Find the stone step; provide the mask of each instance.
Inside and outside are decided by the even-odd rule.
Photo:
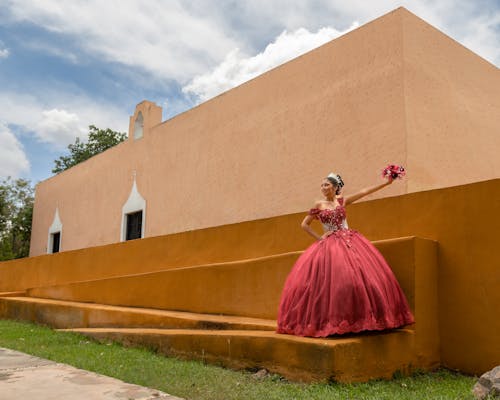
[[[141,307],[209,314],[235,315],[255,318],[276,319],[280,296],[286,278],[301,252],[290,252],[275,255],[229,262],[190,266],[147,273],[33,288],[28,289],[28,295],[32,297],[123,306]],[[407,297],[411,308],[415,312],[415,271],[426,269],[426,264],[434,262],[435,250],[432,243],[423,239],[406,237],[376,242],[377,246],[391,266]]]
[[[46,299],[26,297],[0,297],[0,318],[24,320],[46,325],[57,328],[110,327],[123,327],[203,329],[267,330],[274,331],[276,327],[276,321],[272,320],[255,318],[217,315],[183,312],[145,308],[116,306]]]
[[[396,371],[404,373],[411,371],[413,359],[414,331],[403,329],[384,332],[325,338],[308,338],[278,334],[272,331],[250,330],[223,330],[165,329],[76,328],[62,330],[80,333],[101,341],[116,341],[128,346],[145,346],[159,353],[186,359],[193,359],[235,369],[264,368],[273,373],[279,374],[290,380],[307,381],[342,381],[349,382],[391,377]]]
[[[26,296],[27,294],[27,292],[25,291],[14,291],[10,292],[0,292],[0,297],[17,297]]]
[[[0,318],[23,319],[59,328],[71,329],[104,340],[118,340],[126,344],[148,346],[162,353],[193,359],[198,359],[234,368],[265,368],[291,379],[309,381],[323,380],[356,381],[390,377],[395,371],[406,372],[411,368],[432,369],[439,365],[439,340],[437,320],[437,243],[426,239],[408,237],[376,242],[377,247],[390,264],[407,297],[417,322],[409,329],[323,339],[302,338],[274,333],[275,321],[280,295],[286,276],[300,252],[292,252],[246,260],[186,267],[135,275],[131,275],[28,289],[26,297],[0,297]]]
[[[279,297],[286,277],[301,252],[292,252],[251,259],[212,264],[189,266],[161,271],[59,285],[32,288],[27,291],[29,296],[33,297],[124,306],[165,309],[207,314],[235,315],[256,318],[275,319],[278,307]]]

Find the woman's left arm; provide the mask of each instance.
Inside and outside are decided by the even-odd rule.
[[[362,190],[354,194],[347,196],[344,197],[344,204],[347,205],[352,203],[360,199],[381,189],[393,183],[393,179],[389,178],[387,182],[374,186],[362,189]]]

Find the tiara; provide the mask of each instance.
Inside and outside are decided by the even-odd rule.
[[[326,177],[332,179],[336,182],[339,187],[343,187],[344,185],[344,183],[342,179],[339,174],[336,174],[332,172]]]

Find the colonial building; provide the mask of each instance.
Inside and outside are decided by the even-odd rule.
[[[361,381],[442,366],[478,375],[496,366],[500,357],[498,311],[500,307],[498,233],[500,222],[500,90],[499,70],[401,7],[360,28],[170,120],[161,122],[161,108],[148,101],[141,102],[130,119],[129,140],[36,186],[31,257],[0,263],[0,318],[23,319],[79,332],[93,337],[152,347],[158,352],[238,368],[263,368],[297,380]],[[312,239],[298,228],[306,210],[311,206],[322,178],[332,170],[343,174],[347,192],[380,182],[380,170],[388,162],[404,164],[409,175],[368,200],[348,206],[349,224],[371,239],[387,260],[406,295],[415,317],[415,325],[386,332],[314,339],[277,334],[275,318],[286,275]]]
[[[161,121],[162,109],[147,100],[139,104],[130,120],[129,137],[126,142],[39,184],[36,189],[30,256],[119,242],[140,237],[149,237],[293,213],[308,209],[319,192],[320,180],[332,170],[344,176],[347,192],[377,183],[381,168],[388,162],[404,164],[408,171],[408,178],[375,196],[392,196],[474,182],[499,177],[500,76],[497,68],[404,9],[400,8],[312,51],[167,121]]]

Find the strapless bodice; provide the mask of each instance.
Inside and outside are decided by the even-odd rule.
[[[344,205],[339,205],[333,209],[325,209],[313,208],[308,213],[318,219],[322,224],[325,231],[336,231],[342,229],[348,229],[346,221],[346,213]]]

